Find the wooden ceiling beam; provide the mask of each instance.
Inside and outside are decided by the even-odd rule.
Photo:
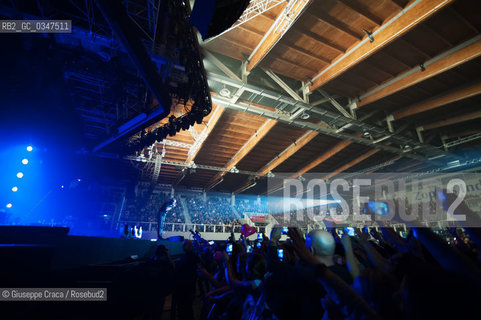
[[[315,131],[309,131],[295,142],[282,151],[281,153],[260,169],[258,171],[258,175],[261,176],[265,175],[269,172],[273,171],[277,167],[283,163],[303,147],[311,141],[317,136],[318,136],[319,132]]]
[[[473,96],[481,94],[481,80],[472,84],[458,88],[453,91],[431,98],[414,105],[408,107],[399,111],[393,113],[392,116],[394,120],[398,120],[417,114],[441,107],[448,104],[469,98]]]
[[[289,3],[279,15],[274,22],[271,27],[264,36],[253,51],[251,53],[247,60],[246,70],[250,72],[254,67],[258,65],[263,58],[267,55],[286,32],[310,4],[313,0],[305,0],[303,1],[297,1]]]
[[[386,82],[382,85],[368,92],[360,97],[361,101],[356,106],[361,107],[386,97],[404,89],[442,73],[462,64],[481,56],[481,36],[478,36],[430,60],[424,64],[425,71],[422,71],[420,67],[416,67],[402,74],[397,77]]]
[[[277,121],[269,119],[262,125],[259,129],[234,156],[225,166],[223,171],[218,172],[210,181],[207,185],[206,190],[210,189],[217,184],[217,183],[226,173],[237,165],[264,137],[277,123]]]
[[[423,130],[429,130],[441,127],[443,127],[451,125],[468,121],[476,119],[481,118],[481,111],[476,111],[474,112],[473,112],[462,115],[445,120],[429,123],[430,124],[425,124],[420,127]]]
[[[393,18],[384,24],[373,33],[374,42],[371,43],[367,37],[366,37],[355,46],[328,66],[322,69],[313,79],[309,87],[311,91],[317,89],[359,63],[371,55],[384,47],[430,17],[443,7],[451,3],[454,0],[416,0],[408,6],[401,12]]]
[[[329,179],[338,174],[343,172],[348,169],[354,166],[372,156],[380,151],[381,149],[376,148],[369,151],[359,156],[358,156],[353,160],[344,165],[325,176],[323,178],[324,180]]]
[[[315,131],[307,131],[304,135],[285,149],[277,156],[260,169],[257,172],[257,177],[265,176],[288,159],[317,136],[318,136],[319,132]],[[235,194],[240,192],[252,184],[252,180],[246,180],[239,188],[234,191]]]
[[[323,153],[308,164],[299,170],[290,177],[292,178],[297,178],[303,174],[306,173],[332,157],[353,143],[349,140],[345,140],[337,144],[333,147],[327,151]]]
[[[324,162],[343,150],[347,147],[353,143],[349,140],[345,140],[337,144],[333,147],[320,155],[313,160],[307,165],[302,168],[295,173],[290,176],[291,179],[295,179],[299,177],[303,174],[311,170],[320,164]],[[265,193],[268,194],[282,188],[282,184],[273,186]]]

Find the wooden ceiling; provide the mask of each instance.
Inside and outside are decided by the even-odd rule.
[[[199,124],[143,151],[143,158],[152,160],[139,163],[147,180],[155,173],[154,159],[160,155],[163,161],[156,182],[219,191],[261,193],[267,192],[266,177],[286,171],[297,177],[307,173],[321,172],[333,177],[343,172],[374,171],[382,172],[427,170],[444,164],[456,158],[465,159],[479,153],[481,110],[481,0],[251,0],[251,7],[262,4],[260,12],[249,19],[239,21],[228,31],[201,44],[213,97],[222,97],[222,89],[227,92],[226,103],[214,104],[212,112]],[[320,120],[322,112],[330,112],[341,118],[358,122],[367,127],[376,126],[388,134],[378,143],[359,126],[340,128]],[[447,157],[432,161],[399,143],[399,135],[420,142],[424,147],[438,150]],[[129,14],[146,17],[150,12],[143,1],[126,1],[130,8]],[[265,90],[296,100],[302,107],[289,106],[280,99],[274,103],[260,94]],[[220,75],[241,84],[237,87],[215,83],[211,75]],[[113,34],[105,22],[96,21],[94,31]],[[319,130],[307,130],[303,124],[317,124],[336,133]],[[74,1],[60,3],[77,13],[81,11]],[[39,15],[40,4],[36,2],[32,9],[25,3],[26,11]],[[170,114],[177,116],[185,112],[183,105],[176,105]],[[77,19],[81,27],[92,26],[88,9],[88,20]],[[260,93],[244,90],[241,85],[255,86]],[[153,55],[165,54],[153,43]],[[251,114],[246,106],[266,111]],[[166,118],[147,129],[151,130],[167,122]],[[275,113],[279,118],[266,116],[267,112]],[[304,110],[311,118],[302,120]],[[370,168],[385,163],[383,168]],[[137,17],[137,21],[151,21]],[[85,38],[82,42],[96,41]]]
[[[442,149],[443,142],[479,134],[481,93],[481,2],[476,0],[310,0],[280,4],[248,21],[203,44],[203,49],[214,53],[216,58],[226,65],[236,67],[224,75],[250,83],[268,83],[268,80],[257,78],[261,69],[272,71],[287,83],[296,86],[292,89],[302,97],[301,86],[307,86],[312,101],[319,97],[318,88],[341,102],[351,101],[356,117],[364,122],[384,127],[395,134],[403,134]],[[342,172],[357,172],[385,162],[393,162],[377,171],[409,171],[426,170],[440,165],[434,162],[411,159],[399,154],[345,140],[259,116],[215,105],[219,109],[209,126],[209,116],[202,125],[196,125],[195,130],[200,133],[208,128],[209,133],[194,157],[188,158],[188,150],[167,146],[165,159],[220,168],[224,171],[200,169],[182,174],[181,168],[162,166],[159,181],[165,183],[180,182],[184,186],[232,192],[267,193],[265,178],[269,173],[293,172],[298,176],[308,172],[323,172],[332,177]],[[287,11],[293,21],[289,28],[276,33],[270,28],[279,21]],[[170,139],[192,144],[199,138],[186,131]],[[266,87],[277,87],[278,93],[290,94],[271,81]],[[319,105],[325,109],[336,110],[327,100]],[[255,173],[251,176],[233,172],[234,169]],[[474,139],[467,145],[470,149],[479,147]],[[272,106],[263,105],[262,99],[254,104],[272,110]],[[464,155],[462,146],[450,150]],[[242,63],[252,72],[241,73]],[[219,73],[219,69],[207,71]]]
[[[386,117],[393,116],[392,129],[416,137],[415,130],[421,131],[424,139],[440,144],[439,139],[454,139],[479,133],[479,118],[481,59],[477,53],[481,26],[481,4],[476,0],[454,1],[424,0],[413,1],[389,0],[320,0],[283,3],[205,43],[203,47],[228,65],[232,60],[244,62],[253,75],[260,68],[272,71],[290,84],[298,83],[297,93],[303,83],[309,85],[314,95],[319,87],[330,95],[357,102],[355,109],[357,117],[374,124],[386,126]],[[404,158],[397,154],[347,141],[247,113],[216,106],[222,110],[198,152],[192,160],[197,165],[214,166],[225,171],[197,169],[182,178],[181,184],[191,187],[237,192],[251,186],[248,192],[266,193],[266,184],[259,179],[270,173],[297,172],[297,176],[309,172],[324,172],[334,176],[341,172],[356,172],[384,162],[394,162],[382,170],[424,170],[434,167],[434,163]],[[292,15],[294,23],[280,35],[272,32],[272,27],[287,11]],[[180,150],[176,147],[166,147],[166,160],[187,161],[188,150]],[[180,168],[164,172],[163,166],[160,180],[168,184],[180,177]],[[184,131],[171,139],[193,144],[196,139]],[[242,171],[254,172],[254,176],[232,172],[233,168]],[[238,80],[242,77],[239,65],[233,72]],[[465,130],[459,130],[458,123],[466,123]],[[258,81],[249,75],[246,83]],[[204,124],[195,129],[200,132],[207,126]],[[474,52],[463,53],[471,45]],[[375,38],[371,45],[368,34]],[[442,63],[447,60],[440,68],[436,63]],[[264,53],[258,58],[258,50]]]

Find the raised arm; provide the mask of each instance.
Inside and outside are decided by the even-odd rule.
[[[420,240],[425,247],[444,269],[466,276],[481,286],[481,272],[474,263],[470,260],[458,250],[450,246],[442,239],[427,228],[415,228],[414,233],[415,237]]]
[[[349,235],[345,233],[344,233],[341,238],[341,242],[345,250],[346,258],[347,265],[353,280],[354,279],[360,274],[359,263],[353,252],[352,247],[351,239]]]
[[[323,264],[318,261],[309,251],[305,245],[304,241],[298,230],[290,227],[289,234],[292,241],[294,248],[301,259],[313,268],[320,281],[332,300],[341,305],[347,307],[348,314],[353,318],[357,319],[361,318],[366,319],[379,319],[379,317],[375,311],[350,287],[340,278],[332,272]]]
[[[384,271],[387,264],[387,259],[386,259],[371,245],[367,239],[367,234],[363,232],[360,237],[358,241],[361,246],[365,251],[367,254],[370,261],[374,266],[376,268],[380,270]]]

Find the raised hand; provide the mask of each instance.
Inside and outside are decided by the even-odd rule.
[[[305,241],[301,234],[297,228],[289,228],[288,234],[291,240],[294,249],[300,258],[302,260],[308,264],[313,266],[316,265],[320,265],[321,263],[322,262],[318,261],[305,245]]]
[[[282,228],[280,227],[273,227],[271,230],[270,237],[270,241],[276,243],[280,240],[282,232]]]

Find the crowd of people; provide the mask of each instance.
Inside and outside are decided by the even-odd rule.
[[[194,241],[185,240],[184,245],[185,254],[175,272],[180,275],[179,286],[174,289],[174,310],[179,319],[413,319],[446,319],[472,317],[478,312],[477,301],[481,301],[481,230],[476,228],[453,228],[437,230],[411,225],[405,236],[387,227],[355,229],[355,234],[344,233],[340,237],[335,229],[312,231],[305,235],[300,229],[277,227],[272,229],[270,237],[260,234],[256,241],[249,241],[246,237],[234,238],[234,234],[224,242],[207,242],[198,234],[194,234]],[[478,216],[463,204],[457,209],[463,213],[472,216]],[[194,299],[200,299],[202,306],[196,309]],[[288,239],[280,242],[282,233],[287,233]]]
[[[227,197],[217,196],[210,196],[205,200],[201,197],[193,197],[187,199],[188,210],[192,223],[197,224],[228,224],[239,219],[240,217],[235,211],[232,205],[231,199]]]
[[[235,203],[235,207],[238,212],[241,213],[266,213],[268,212],[268,208],[267,201],[262,201],[258,199],[251,197],[248,198],[241,199],[236,199]]]
[[[145,222],[157,222],[157,212],[161,206],[171,198],[169,192],[146,192],[140,193],[135,197],[126,200],[125,207],[122,212],[122,220],[128,221]],[[181,202],[179,202],[177,206],[166,215],[166,223],[184,223],[185,219]]]

